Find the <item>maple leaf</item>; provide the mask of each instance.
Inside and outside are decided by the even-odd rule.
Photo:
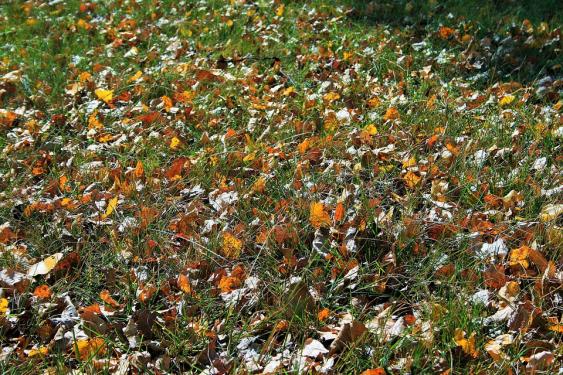
[[[331,222],[330,217],[324,206],[322,202],[312,202],[310,205],[310,211],[309,220],[312,226],[318,229],[324,226],[329,226]]]

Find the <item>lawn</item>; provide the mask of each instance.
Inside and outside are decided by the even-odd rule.
[[[554,374],[563,372],[563,152],[561,27],[563,14],[557,1],[476,0],[378,1],[181,0],[17,1],[0,1],[0,370],[5,374],[128,373],[265,374]]]

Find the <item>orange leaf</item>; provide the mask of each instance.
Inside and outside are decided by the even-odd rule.
[[[180,274],[178,277],[177,282],[178,286],[184,293],[189,294],[193,294],[193,290],[190,282],[188,277],[184,274]]]
[[[173,103],[171,98],[167,96],[162,96],[161,99],[163,103],[164,108],[166,112],[170,112],[171,108],[173,107]]]
[[[385,121],[398,119],[399,118],[399,114],[398,110],[394,107],[389,107],[386,111],[383,118]]]
[[[421,179],[418,175],[411,171],[408,171],[403,178],[406,184],[410,189],[414,189],[420,183]]]
[[[345,212],[344,205],[341,203],[343,202],[338,202],[336,206],[335,211],[334,220],[337,222],[341,221],[344,217]]]
[[[241,281],[239,278],[231,276],[224,276],[226,277],[222,277],[219,283],[219,289],[220,289],[222,293],[228,293],[241,286]]]
[[[439,36],[443,39],[448,39],[454,32],[454,30],[452,28],[444,26],[441,26],[439,30]]]
[[[103,302],[115,308],[119,308],[121,306],[120,305],[117,301],[112,298],[108,290],[102,290],[99,295]]]
[[[326,211],[324,205],[320,202],[312,202],[310,206],[310,215],[309,219],[314,228],[320,228],[324,226],[329,226],[331,222],[329,214]]]
[[[142,162],[138,160],[135,169],[134,174],[136,178],[140,178],[143,176],[144,172],[144,167]]]
[[[146,286],[140,291],[140,292],[138,296],[138,300],[143,303],[147,303],[154,295],[157,291],[157,289],[154,285],[150,284]]]
[[[328,308],[324,308],[318,312],[317,317],[320,322],[325,321],[330,315],[330,311]]]
[[[47,299],[51,297],[52,293],[49,287],[49,286],[44,284],[37,287],[35,289],[33,293],[33,295],[41,299]]]
[[[524,245],[520,247],[512,250],[509,257],[509,265],[511,266],[515,266],[519,265],[523,267],[524,268],[528,268],[529,266],[528,258],[530,250],[531,250],[528,246]]]
[[[101,338],[90,338],[86,339],[81,339],[76,341],[75,346],[75,355],[82,360],[87,360],[95,355],[101,355],[105,354],[106,350],[106,346],[105,341]]]
[[[379,367],[379,368],[365,370],[359,375],[385,375],[386,373],[386,372],[383,368]]]
[[[459,347],[463,350],[463,352],[475,358],[478,356],[478,352],[475,346],[475,337],[477,333],[473,332],[468,339],[465,338],[466,334],[462,329],[456,328],[454,336],[454,340]]]

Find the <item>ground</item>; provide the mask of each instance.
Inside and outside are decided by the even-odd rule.
[[[556,1],[285,1],[133,1],[14,1],[0,3],[0,365],[3,373],[222,373],[505,374],[561,372],[563,258],[562,253],[561,94],[561,10]]]

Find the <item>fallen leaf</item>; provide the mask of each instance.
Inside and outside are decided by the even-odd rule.
[[[35,289],[33,293],[33,295],[41,299],[48,299],[51,297],[52,293],[49,287],[49,286],[44,284],[37,287]]]
[[[385,369],[380,367],[378,368],[365,370],[359,375],[385,375],[386,373]]]
[[[422,178],[415,173],[411,171],[408,171],[403,177],[403,179],[408,188],[413,189],[417,187],[420,183],[422,179]]]
[[[514,249],[510,252],[509,259],[509,265],[511,266],[515,266],[519,265],[526,269],[527,268],[529,267],[528,257],[531,249],[528,246],[524,245],[522,246]]]
[[[515,100],[515,96],[511,95],[506,95],[499,101],[499,105],[502,107],[508,106],[510,104]]]
[[[387,121],[399,119],[399,114],[398,110],[394,107],[389,107],[383,117],[383,120]]]
[[[99,295],[102,301],[111,306],[114,308],[118,308],[121,306],[120,305],[116,300],[112,298],[108,290],[102,290]]]
[[[331,223],[330,217],[324,206],[322,202],[312,202],[310,206],[310,213],[309,220],[313,227],[318,229],[324,226],[329,226]]]
[[[229,293],[234,290],[240,287],[242,283],[240,279],[236,277],[230,276],[225,276],[223,277],[222,277],[219,283],[219,289],[220,289],[222,293]]]
[[[95,91],[96,96],[101,100],[108,104],[110,103],[113,98],[113,90],[97,89]]]
[[[563,212],[563,204],[549,204],[545,206],[544,206],[541,211],[539,215],[540,221],[544,222],[548,222],[553,221],[559,217]]]
[[[9,307],[9,301],[5,298],[0,298],[0,316],[2,316],[6,314],[9,310],[8,305]]]
[[[102,215],[102,219],[104,219],[104,220],[111,215],[117,206],[118,202],[118,197],[116,196],[109,200],[105,213]]]
[[[228,258],[234,259],[238,259],[241,253],[243,242],[239,239],[229,232],[225,232],[223,235],[223,245],[222,250],[223,254]]]
[[[92,357],[98,355],[104,355],[106,351],[106,345],[104,339],[100,338],[90,338],[86,339],[80,339],[76,341],[74,346],[75,354],[80,360],[87,360]]]
[[[324,308],[318,312],[317,317],[320,322],[325,321],[330,315],[330,311],[328,308]]]
[[[169,144],[170,149],[175,150],[181,145],[181,142],[179,138],[175,137],[173,137],[170,142],[170,146]]]
[[[464,353],[469,355],[474,358],[478,357],[478,352],[476,348],[475,340],[476,334],[474,331],[469,338],[465,338],[466,334],[462,329],[456,328],[455,330],[454,339],[457,345],[462,349]]]
[[[58,262],[62,259],[63,255],[62,253],[56,253],[33,265],[29,269],[27,273],[28,277],[33,277],[39,275],[43,275],[47,274],[56,266]]]
[[[187,294],[193,294],[193,290],[190,282],[188,277],[183,274],[178,275],[177,284],[181,291]]]

